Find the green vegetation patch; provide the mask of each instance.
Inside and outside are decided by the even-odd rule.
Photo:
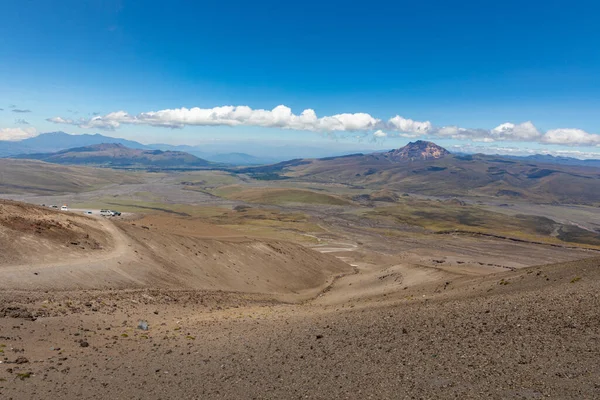
[[[389,222],[393,221],[399,224],[418,226],[434,232],[443,232],[460,231],[478,233],[489,235],[509,237],[532,241],[541,241],[549,243],[557,243],[566,242],[587,245],[600,246],[600,235],[572,225],[564,225],[549,218],[529,215],[519,215],[511,216],[486,210],[477,206],[455,204],[434,200],[421,200],[406,198],[401,198],[395,206],[380,207],[365,213],[368,218]]]
[[[255,189],[235,190],[235,188],[224,188],[217,193],[222,196],[231,199],[245,201],[253,203],[271,204],[300,203],[311,204],[334,205],[342,206],[352,204],[349,200],[336,196],[303,189],[279,188],[265,188]]]

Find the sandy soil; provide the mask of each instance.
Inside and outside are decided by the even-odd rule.
[[[352,272],[352,267],[333,256],[317,252],[293,243],[273,240],[257,240],[199,220],[157,216],[148,216],[135,220],[95,218],[46,210],[40,207],[20,205],[16,210],[16,203],[6,202],[2,208],[13,217],[19,215],[20,225],[4,223],[3,230],[8,254],[21,253],[14,250],[27,246],[27,257],[7,258],[0,266],[0,289],[45,290],[167,288],[226,291],[269,294],[283,300],[298,300],[312,297],[332,282],[335,276]],[[47,246],[34,252],[30,250],[40,235],[30,227],[35,226],[40,218],[73,221],[56,235],[53,227],[46,236]],[[101,237],[105,245],[96,247],[74,246],[73,237],[79,233],[80,226],[85,226],[95,233],[89,238]]]
[[[274,399],[302,398],[397,399],[467,398],[518,399],[557,398],[585,399],[600,398],[600,259],[588,252],[478,238],[428,238],[412,241],[355,233],[354,228],[329,222],[320,243],[312,249],[284,241],[255,239],[198,219],[148,215],[138,219],[106,220],[60,214],[35,207],[3,202],[24,220],[1,219],[3,249],[8,249],[0,265],[0,397],[8,399],[104,398],[175,399],[223,398]],[[13,237],[28,238],[42,236],[43,251],[18,252]],[[101,243],[100,247],[68,245],[75,234]],[[66,226],[37,233],[37,221],[49,219]],[[141,319],[149,324],[149,330],[137,328]]]
[[[3,293],[3,302],[31,310],[38,316],[34,322],[24,318],[0,318],[5,363],[0,366],[0,393],[5,398],[242,398],[525,398],[597,398],[600,393],[598,308],[600,259],[535,268],[476,278],[460,278],[449,283],[418,286],[389,298],[325,307],[311,302],[303,305],[281,305],[237,295],[162,291],[58,293],[44,294]],[[149,321],[148,332],[136,328],[139,319]]]

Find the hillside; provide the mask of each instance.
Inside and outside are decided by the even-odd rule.
[[[63,260],[63,264],[28,264],[17,267],[0,261],[0,330],[7,333],[2,337],[3,363],[0,372],[2,393],[15,398],[56,399],[76,392],[78,398],[136,398],[141,392],[180,398],[248,398],[289,398],[292,392],[304,398],[397,398],[400,392],[407,398],[514,399],[597,399],[598,321],[600,278],[599,257],[534,266],[474,276],[461,275],[459,268],[429,267],[406,258],[406,253],[394,258],[380,254],[371,259],[358,252],[343,253],[359,266],[356,273],[333,257],[281,241],[259,242],[192,219],[150,216],[143,219],[112,224],[110,220],[99,220],[103,231],[120,240],[105,250],[71,249],[92,254],[95,258]],[[275,302],[268,294],[285,293],[298,297],[316,284],[327,289],[312,292],[314,299],[299,303]],[[60,214],[25,205],[19,215],[29,223],[47,217],[57,220]],[[97,221],[83,217],[71,219],[91,224]],[[65,240],[55,235],[55,246],[62,246]],[[63,213],[60,224],[67,224],[70,217]],[[335,274],[340,276],[330,284],[326,278]],[[18,235],[34,236],[38,233],[20,231]]]
[[[600,198],[600,172],[597,168],[568,165],[555,165],[481,154],[464,156],[452,155],[446,150],[430,142],[417,141],[399,149],[384,153],[361,154],[321,159],[295,160],[291,162],[253,168],[247,168],[240,171],[258,176],[268,174],[272,178],[293,178],[302,180],[351,185],[377,189],[386,188],[408,193],[441,196],[489,196],[508,199],[523,199],[547,203],[555,202],[597,204]]]
[[[133,149],[117,143],[104,143],[93,145],[69,149],[53,153],[24,154],[14,157],[21,159],[34,159],[56,164],[87,165],[93,165],[117,167],[199,167],[210,165],[209,162],[187,153],[179,151],[146,150],[140,149]]]
[[[76,259],[88,256],[96,258],[109,252],[115,245],[100,222],[86,216],[62,212],[45,207],[41,207],[19,202],[0,200],[0,255],[0,266],[27,264],[31,262],[67,262],[71,259]]]
[[[290,242],[249,237],[233,230],[216,226],[202,221],[162,216],[146,216],[142,219],[114,221],[17,202],[0,200],[0,248],[5,250],[0,254],[1,288],[18,288],[23,289],[40,288],[66,290],[82,288],[156,288],[217,290],[265,294],[290,298],[318,293],[335,275],[352,271],[351,267],[332,256],[320,253]]]
[[[229,199],[245,201],[250,203],[269,204],[303,203],[308,204],[336,205],[340,206],[352,204],[349,201],[337,196],[317,192],[304,189],[278,188],[267,188],[245,189],[243,187],[231,186],[226,186],[215,191],[215,193]]]
[[[0,159],[0,194],[9,194],[32,193],[38,194],[51,195],[62,193],[78,193],[112,184],[130,184],[141,183],[142,179],[137,174],[116,171],[108,169],[98,169],[80,166],[67,166],[52,164],[34,160]]]

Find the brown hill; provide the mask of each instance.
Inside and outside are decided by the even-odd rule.
[[[128,148],[121,144],[113,143],[105,143],[69,149],[53,153],[27,154],[16,156],[14,158],[27,159],[34,159],[57,164],[90,165],[100,165],[122,167],[198,167],[210,165],[208,161],[199,158],[186,152],[176,151],[146,150]]]
[[[105,232],[100,222],[82,215],[62,212],[48,208],[35,206],[24,203],[0,200],[0,264],[0,268],[5,265],[14,265],[30,263],[44,263],[77,259],[86,256],[98,257],[109,252],[113,246],[110,236]]]
[[[0,193],[10,194],[21,193],[52,194],[71,192],[76,193],[113,184],[132,184],[143,182],[139,175],[115,170],[84,167],[80,166],[75,167],[52,164],[33,160],[0,159]]]
[[[256,239],[194,219],[180,219],[163,216],[147,216],[139,220],[123,220],[115,222],[99,217],[92,217],[9,201],[0,200],[0,289],[56,289],[63,290],[119,288],[157,288],[219,290],[231,292],[260,293],[283,299],[299,299],[313,296],[330,283],[334,276],[352,271],[352,267],[330,255],[322,254],[299,245],[284,241]]]

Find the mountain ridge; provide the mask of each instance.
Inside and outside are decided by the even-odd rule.
[[[553,165],[545,163],[536,163],[526,159],[515,160],[507,157],[481,154],[469,155],[455,155],[431,142],[411,143],[404,147],[390,152],[353,155],[318,159],[299,159],[267,166],[245,168],[239,171],[264,179],[293,179],[330,184],[340,184],[376,190],[387,189],[422,195],[457,197],[469,196],[474,197],[493,197],[509,199],[525,199],[546,203],[559,203],[600,205],[600,173],[596,168],[576,165]]]
[[[56,164],[79,165],[90,165],[116,167],[203,167],[211,164],[207,161],[185,152],[177,151],[171,151],[136,149],[129,148],[119,143],[101,143],[92,145],[73,148],[50,153],[39,153],[19,155],[12,157],[18,159],[33,159]]]
[[[223,163],[234,165],[247,165],[270,164],[293,159],[304,158],[327,158],[344,156],[359,153],[355,150],[340,151],[318,154],[317,148],[307,147],[299,151],[289,152],[290,146],[247,147],[241,152],[232,148],[227,148],[227,143],[198,145],[143,144],[136,141],[103,135],[98,133],[76,135],[60,131],[43,133],[35,137],[16,141],[0,141],[0,157],[9,157],[17,155],[41,153],[50,153],[73,148],[103,143],[118,143],[134,149],[183,151],[212,162]],[[497,155],[512,160],[531,161],[550,164],[600,167],[600,159],[584,159],[546,154],[522,155]],[[384,151],[364,150],[360,152],[367,154],[382,154],[386,152],[390,153],[388,157],[400,149],[391,149]],[[464,153],[451,152],[456,156]]]

